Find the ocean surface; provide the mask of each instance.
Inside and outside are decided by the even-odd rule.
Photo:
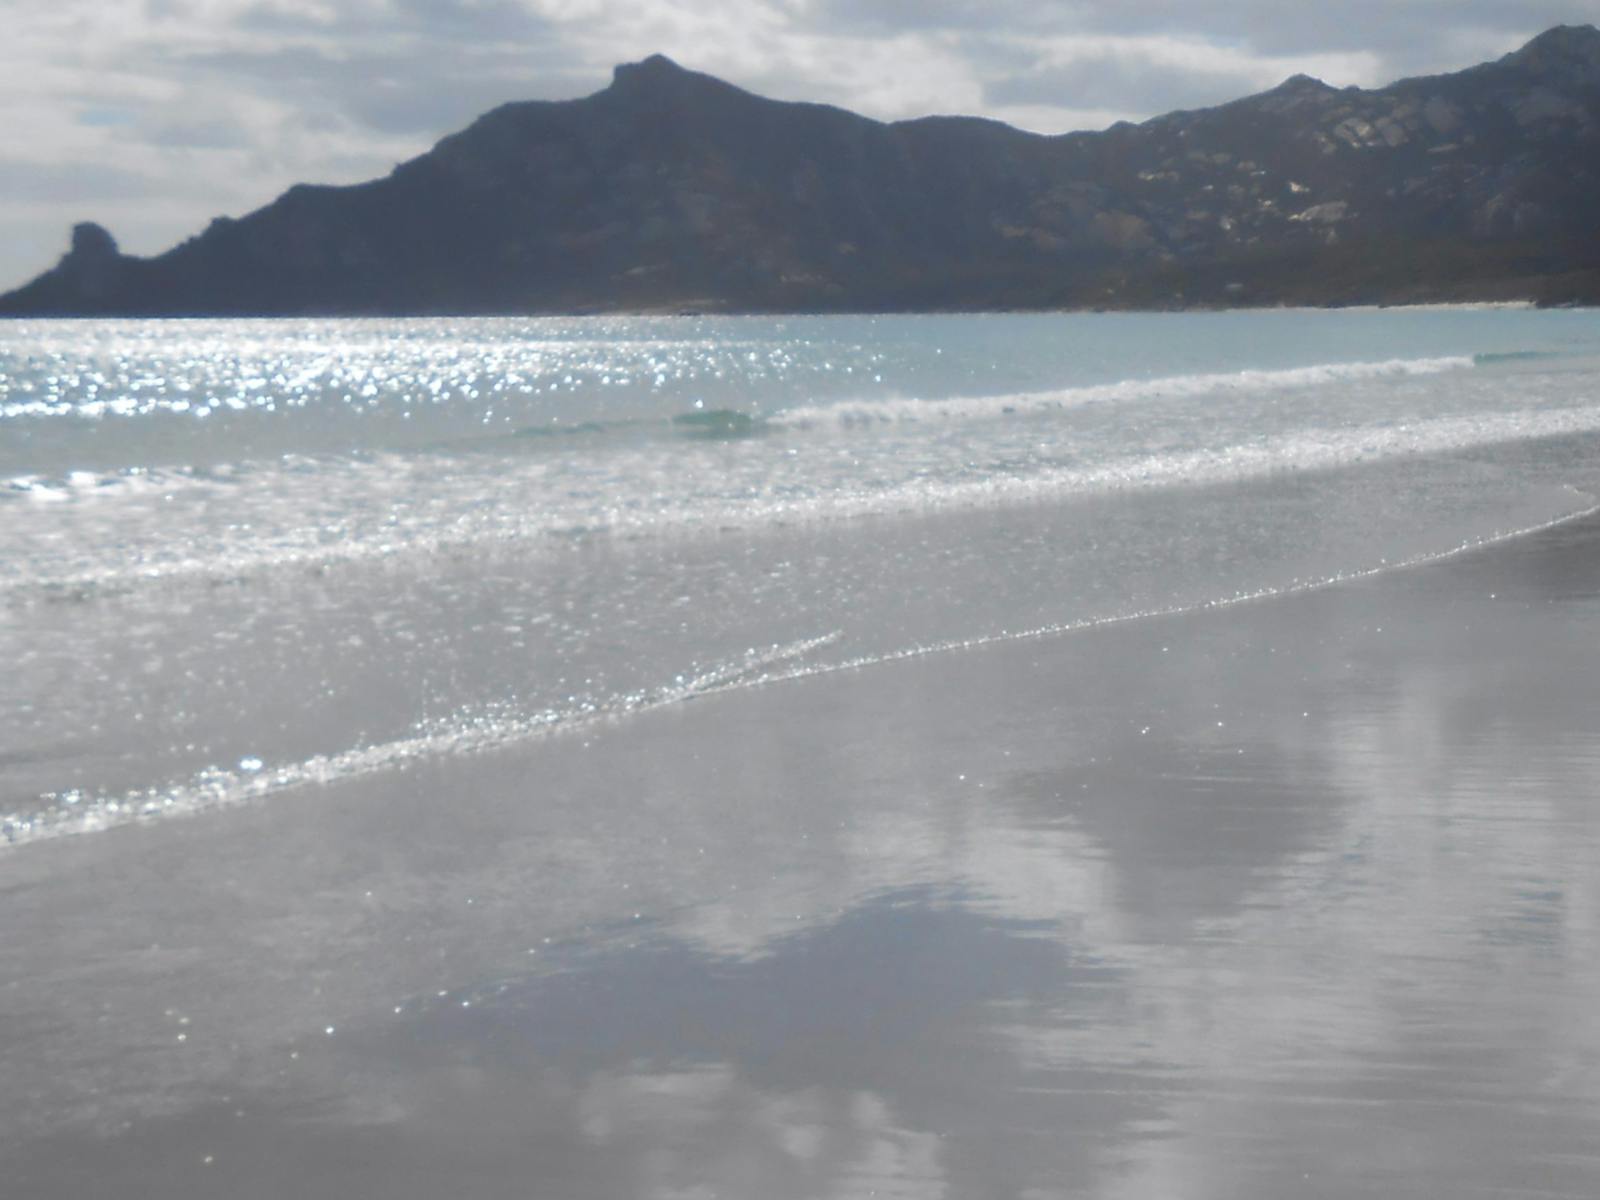
[[[897,318],[0,323],[0,1195],[21,1200],[438,1200],[809,1200],[880,1195],[908,1200],[1246,1200],[1600,1196],[1600,314],[1494,310]]]
[[[286,789],[484,749],[772,679],[1291,591],[1426,559],[1575,514],[1596,504],[1600,411],[1600,324],[1589,312],[1441,310],[1149,315],[265,321],[29,321],[0,324],[0,847],[270,798]]]

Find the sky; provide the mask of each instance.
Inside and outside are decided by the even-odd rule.
[[[1600,23],[1600,0],[860,0],[0,0],[0,291],[55,263],[76,220],[99,220],[129,253],[154,254],[199,231],[215,216],[251,212],[295,182],[352,183],[384,174],[489,108],[509,100],[574,98],[606,87],[613,65],[659,52],[763,95],[832,103],[885,121],[942,112],[983,115],[1049,134],[1236,99],[1302,71],[1337,85],[1376,86],[1407,75],[1453,70],[1506,53],[1554,23]]]

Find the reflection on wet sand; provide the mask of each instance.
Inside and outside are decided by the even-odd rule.
[[[23,849],[0,862],[0,890],[17,940],[0,966],[0,1167],[24,1196],[1103,1196],[1593,1195],[1600,1191],[1600,883],[1594,712],[1600,711],[1600,528],[1591,522],[1427,568],[1276,602],[961,653],[698,701],[574,738],[277,800],[259,809]]]

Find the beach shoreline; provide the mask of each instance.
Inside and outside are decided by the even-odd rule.
[[[422,1197],[447,1177],[458,1196],[500,1196],[540,1179],[575,1196],[657,1195],[663,1187],[806,1196],[863,1179],[901,1194],[1140,1195],[1182,1179],[1186,1196],[1427,1195],[1488,1185],[1591,1195],[1600,1175],[1585,1151],[1600,1124],[1599,1025],[1591,1015],[1599,909],[1586,869],[1600,840],[1589,713],[1600,710],[1600,522],[1590,517],[1433,563],[1294,595],[885,664],[674,705],[584,734],[434,763],[188,820],[72,838],[5,856],[2,886],[18,937],[0,974],[1,1169],[31,1197],[120,1193]]]

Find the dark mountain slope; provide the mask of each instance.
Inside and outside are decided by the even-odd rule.
[[[81,225],[60,265],[0,301],[9,314],[465,313],[649,309],[788,310],[1180,305],[1188,303],[1330,303],[1482,298],[1600,300],[1600,31],[1563,26],[1496,63],[1374,90],[1334,89],[1304,76],[1231,105],[1050,139],[978,119],[933,118],[887,125],[829,107],[766,100],[658,57],[618,68],[611,87],[579,101],[506,104],[380,180],[348,188],[300,186],[238,221],[219,219],[199,236],[151,260],[122,256],[103,229]]]

